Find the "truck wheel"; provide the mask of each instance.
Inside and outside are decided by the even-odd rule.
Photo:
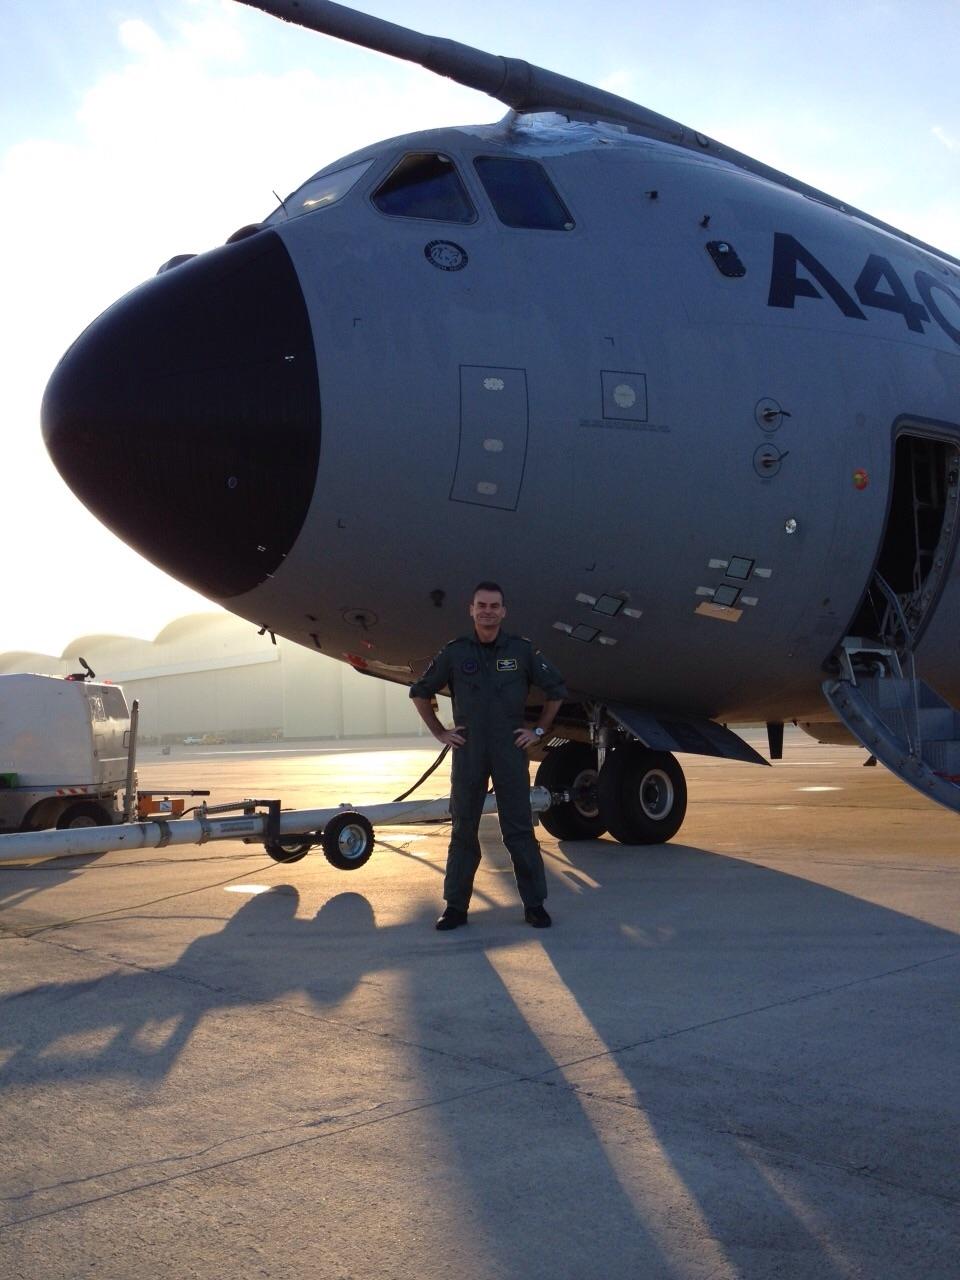
[[[324,855],[333,866],[341,870],[354,870],[365,864],[372,854],[375,841],[372,825],[363,815],[353,812],[345,812],[336,815],[323,829],[321,840]]]
[[[309,852],[315,842],[314,837],[308,835],[292,834],[281,836],[274,840],[265,840],[264,845],[265,850],[270,857],[279,862],[288,863],[300,860]]]
[[[56,823],[56,829],[61,830],[88,827],[99,827],[113,825],[113,820],[109,812],[102,805],[92,802],[79,802],[70,805],[62,812]]]

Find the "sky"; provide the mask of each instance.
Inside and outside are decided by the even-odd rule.
[[[176,615],[213,606],[142,560],[91,517],[63,484],[46,455],[38,425],[43,388],[62,352],[95,316],[175,254],[215,247],[237,228],[260,219],[316,169],[368,143],[416,129],[497,120],[503,106],[412,66],[284,24],[232,0],[44,0],[42,6],[17,0],[5,10],[0,51],[0,223],[3,264],[0,312],[0,649],[58,653],[77,636],[106,632],[152,638]],[[364,10],[422,31],[525,60],[614,91],[796,176],[960,257],[960,96],[956,89],[960,0],[671,0],[670,6],[634,0],[526,0],[365,0]]]

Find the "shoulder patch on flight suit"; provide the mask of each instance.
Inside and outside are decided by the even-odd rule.
[[[496,668],[498,672],[516,671],[518,667],[517,659],[513,658],[498,658],[496,664]]]

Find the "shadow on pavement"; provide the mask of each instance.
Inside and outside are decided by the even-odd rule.
[[[402,972],[409,1001],[403,1010],[375,1000],[375,1032],[411,1045],[428,1080],[439,1055],[502,1073],[504,1080],[433,1106],[422,1159],[435,1162],[463,1190],[490,1258],[490,1275],[590,1275],[595,1258],[616,1258],[624,1273],[683,1280],[689,1275],[772,1277],[788,1255],[796,1261],[789,1275],[827,1280],[875,1271],[879,1237],[869,1236],[869,1203],[876,1190],[895,1185],[923,1196],[960,1196],[953,1140],[957,1117],[954,1083],[959,1044],[949,967],[935,963],[960,953],[955,934],[798,877],[683,845],[633,850],[603,841],[562,847],[551,861],[555,930],[534,932],[522,926],[519,907],[479,906],[467,928],[446,936],[432,932],[433,912],[380,928],[368,898],[356,892],[334,893],[311,919],[298,918],[299,891],[286,884],[247,899],[219,932],[196,939],[170,967],[34,987],[0,1001],[0,1089],[126,1076],[145,1088],[167,1076],[198,1025],[213,1010],[261,1006],[299,993],[317,1010],[335,1011],[379,974]],[[813,1168],[852,1195],[850,1213],[868,1215],[859,1227],[817,1194]],[[70,1050],[69,1040],[109,1035],[96,1053]],[[916,1274],[938,1275],[938,1236]],[[147,1024],[170,1026],[162,1044],[141,1036]],[[704,1269],[691,1272],[687,1258],[696,1247]],[[489,850],[495,869],[507,872],[494,843]]]

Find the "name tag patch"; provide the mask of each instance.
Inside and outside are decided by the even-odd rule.
[[[518,670],[518,661],[514,658],[498,658],[496,664],[496,668],[498,672],[509,672]]]

